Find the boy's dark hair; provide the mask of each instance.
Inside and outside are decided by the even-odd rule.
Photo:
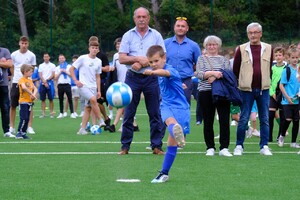
[[[26,36],[21,36],[19,40],[19,41],[28,42],[29,40],[30,39]]]
[[[30,65],[26,64],[23,64],[21,67],[21,71],[23,75],[24,73],[29,71],[32,70],[33,72],[34,68],[34,67]]]
[[[285,55],[285,48],[281,47],[276,47],[275,49],[274,47],[273,53],[277,53],[278,52],[283,54],[281,55]]]
[[[76,54],[72,56],[72,59],[75,59],[73,58],[78,59],[79,55]]]
[[[159,45],[155,45],[151,46],[148,50],[146,55],[147,57],[151,57],[157,53],[159,53],[159,56],[162,57],[165,55],[164,49]]]
[[[99,41],[98,37],[94,36],[91,36],[89,39],[89,46],[99,46]]]

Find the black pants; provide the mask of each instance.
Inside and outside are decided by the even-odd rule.
[[[73,107],[72,95],[71,86],[70,84],[58,84],[58,93],[59,99],[60,113],[63,113],[64,103],[64,94],[66,94],[68,99],[70,111],[72,113],[74,112]]]
[[[230,140],[230,123],[229,125],[230,117],[230,102],[225,100],[223,102],[222,100],[217,102],[218,103],[213,103],[212,96],[212,92],[210,91],[200,91],[198,101],[200,101],[200,104],[202,108],[203,114],[203,121],[204,127],[203,129],[204,133],[204,137],[207,148],[207,149],[212,148],[216,149],[215,148],[214,137],[214,132],[213,128],[216,109],[219,116],[219,121],[220,141],[219,139],[220,145],[220,151],[224,148],[228,148]]]
[[[9,97],[8,86],[0,86],[0,106],[1,110],[2,128],[4,133],[8,132],[9,130],[9,126],[10,120],[9,116],[10,110],[10,106]]]

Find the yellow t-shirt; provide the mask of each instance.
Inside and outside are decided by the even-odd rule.
[[[30,94],[27,92],[23,90],[21,85],[22,85],[24,82],[26,86],[32,93],[34,90],[34,85],[32,80],[31,79],[22,77],[19,81],[18,83],[20,96],[19,97],[19,103],[31,103],[34,101],[30,98]]]

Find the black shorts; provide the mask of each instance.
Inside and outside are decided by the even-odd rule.
[[[299,104],[295,104],[297,105],[283,105],[282,108],[283,106],[284,115],[286,119],[288,118],[293,120],[294,121],[298,121],[299,119]]]
[[[13,83],[11,88],[10,97],[10,103],[11,107],[17,107],[19,104],[19,96],[20,96],[19,92],[19,88],[17,83]]]
[[[277,110],[280,108],[281,110],[281,106],[282,107],[280,102],[278,102],[271,96],[270,95],[269,108],[273,108]]]

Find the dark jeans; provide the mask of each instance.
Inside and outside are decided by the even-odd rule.
[[[9,116],[10,112],[10,106],[9,97],[8,86],[0,86],[0,102],[1,114],[2,124],[2,128],[4,132],[5,133],[9,131],[9,126],[10,120]]]
[[[161,149],[162,145],[162,140],[164,136],[165,131],[165,127],[162,121],[159,108],[160,102],[160,92],[157,77],[155,76],[147,76],[128,71],[126,77],[125,83],[129,85],[132,90],[133,96],[131,103],[125,108],[121,139],[122,149],[130,149],[130,146],[133,139],[133,135],[134,131],[133,123],[135,114],[140,101],[142,91],[144,96],[147,112],[149,117],[150,129],[150,137],[151,145],[152,149],[157,148]]]
[[[60,113],[63,113],[64,105],[64,94],[66,93],[68,99],[70,111],[72,113],[74,112],[73,107],[72,95],[71,86],[70,84],[58,84],[57,88],[58,88],[59,103],[60,109]]]
[[[25,104],[27,103],[23,104],[21,104],[23,103],[19,104],[20,112],[20,120],[18,128],[18,133],[26,133],[28,126],[30,116],[31,108],[32,110],[32,105],[30,104]]]
[[[219,116],[219,122],[220,140],[219,138],[220,146],[220,151],[224,148],[228,148],[230,141],[230,102],[225,100],[221,100],[215,103],[213,103],[212,95],[212,91],[200,91],[198,101],[199,101],[202,108],[203,114],[203,121],[204,127],[203,129],[204,133],[204,137],[207,148],[207,149],[212,148],[216,149],[215,148],[214,135],[214,130],[213,130],[215,115],[216,109]]]
[[[245,139],[245,133],[248,122],[251,112],[252,107],[255,99],[257,103],[258,113],[260,124],[260,149],[262,149],[264,145],[268,145],[269,135],[269,98],[270,98],[269,94],[269,90],[267,90],[253,89],[251,92],[247,91],[241,91],[243,102],[241,106],[241,111],[240,118],[237,129],[237,136],[236,145],[241,145],[242,147]]]

